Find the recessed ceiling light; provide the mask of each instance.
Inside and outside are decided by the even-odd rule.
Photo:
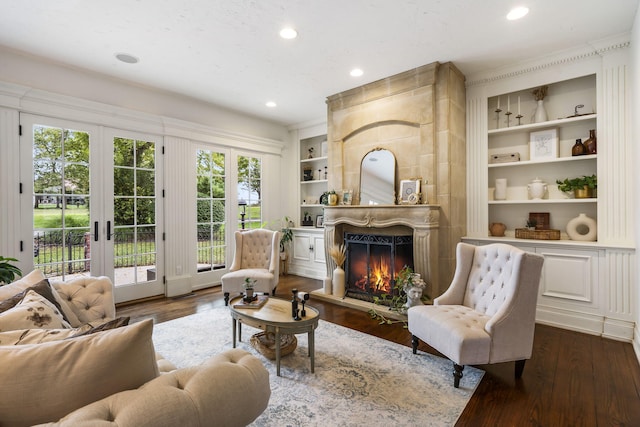
[[[363,75],[363,70],[359,69],[360,68],[356,68],[352,70],[351,69],[350,75],[353,77],[359,77]]]
[[[283,28],[279,33],[282,38],[287,39],[292,39],[296,38],[298,33],[295,29],[287,27],[288,28]]]
[[[132,55],[124,53],[117,53],[119,54],[115,54],[115,57],[122,62],[130,64],[134,64],[139,62],[138,58]]]
[[[521,18],[527,15],[529,11],[530,10],[526,7],[516,7],[511,10],[507,15],[507,19],[510,20],[516,20]]]
[[[267,101],[265,105],[270,108],[275,108],[277,106],[276,102],[272,101]]]

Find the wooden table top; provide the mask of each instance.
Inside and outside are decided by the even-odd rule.
[[[257,309],[253,308],[233,308],[234,302],[243,297],[238,297],[229,302],[229,307],[231,311],[245,317],[262,320],[271,324],[289,324],[293,323],[297,324],[306,323],[310,321],[317,322],[320,313],[314,308],[305,303],[306,316],[299,321],[292,320],[292,306],[291,301],[273,297],[269,297],[268,301],[261,307]],[[301,311],[303,306],[300,302],[298,306]]]

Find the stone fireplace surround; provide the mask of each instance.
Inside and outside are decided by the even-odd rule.
[[[465,127],[466,99],[463,76],[452,63],[433,63],[328,97],[328,188],[339,191],[347,189],[354,191],[354,206],[326,207],[324,214],[325,236],[325,257],[327,264],[327,280],[330,280],[335,265],[327,252],[334,244],[341,243],[343,232],[376,228],[376,232],[391,233],[412,229],[414,238],[414,269],[430,284],[429,295],[435,298],[446,289],[455,269],[455,246],[466,232],[466,131]],[[359,206],[360,163],[366,153],[377,148],[389,149],[396,157],[396,184],[405,179],[422,179],[422,204],[412,205]]]

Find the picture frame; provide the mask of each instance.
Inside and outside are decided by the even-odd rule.
[[[414,179],[410,180],[400,180],[400,193],[399,202],[403,204],[407,204],[411,203],[419,195],[420,191],[420,179]],[[416,196],[411,196],[411,194],[416,194]]]
[[[558,128],[552,128],[544,130],[532,132],[530,134],[530,142],[529,146],[530,150],[530,160],[532,161],[557,158],[559,149],[558,138]]]
[[[315,227],[318,228],[323,228],[324,226],[324,216],[322,215],[317,215],[316,218],[315,223]]]
[[[343,190],[342,197],[342,205],[351,205],[352,203],[353,194],[352,190]]]
[[[529,212],[529,221],[536,223],[535,228],[537,230],[546,230],[550,229],[550,212]]]

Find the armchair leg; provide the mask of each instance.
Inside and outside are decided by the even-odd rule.
[[[228,292],[224,292],[224,298],[225,306],[228,306],[230,293]]]
[[[526,360],[522,359],[524,360],[517,360],[515,363],[515,378],[518,379],[522,377],[523,372]]]
[[[419,342],[418,336],[412,335],[412,348],[413,354],[417,354],[417,350]]]
[[[460,379],[463,377],[463,371],[464,367],[463,365],[459,365],[454,362],[454,370],[453,374],[454,378],[454,386],[455,388],[459,388]]]
[[[277,287],[276,287],[272,290],[271,295],[274,296],[275,296],[276,291]]]

